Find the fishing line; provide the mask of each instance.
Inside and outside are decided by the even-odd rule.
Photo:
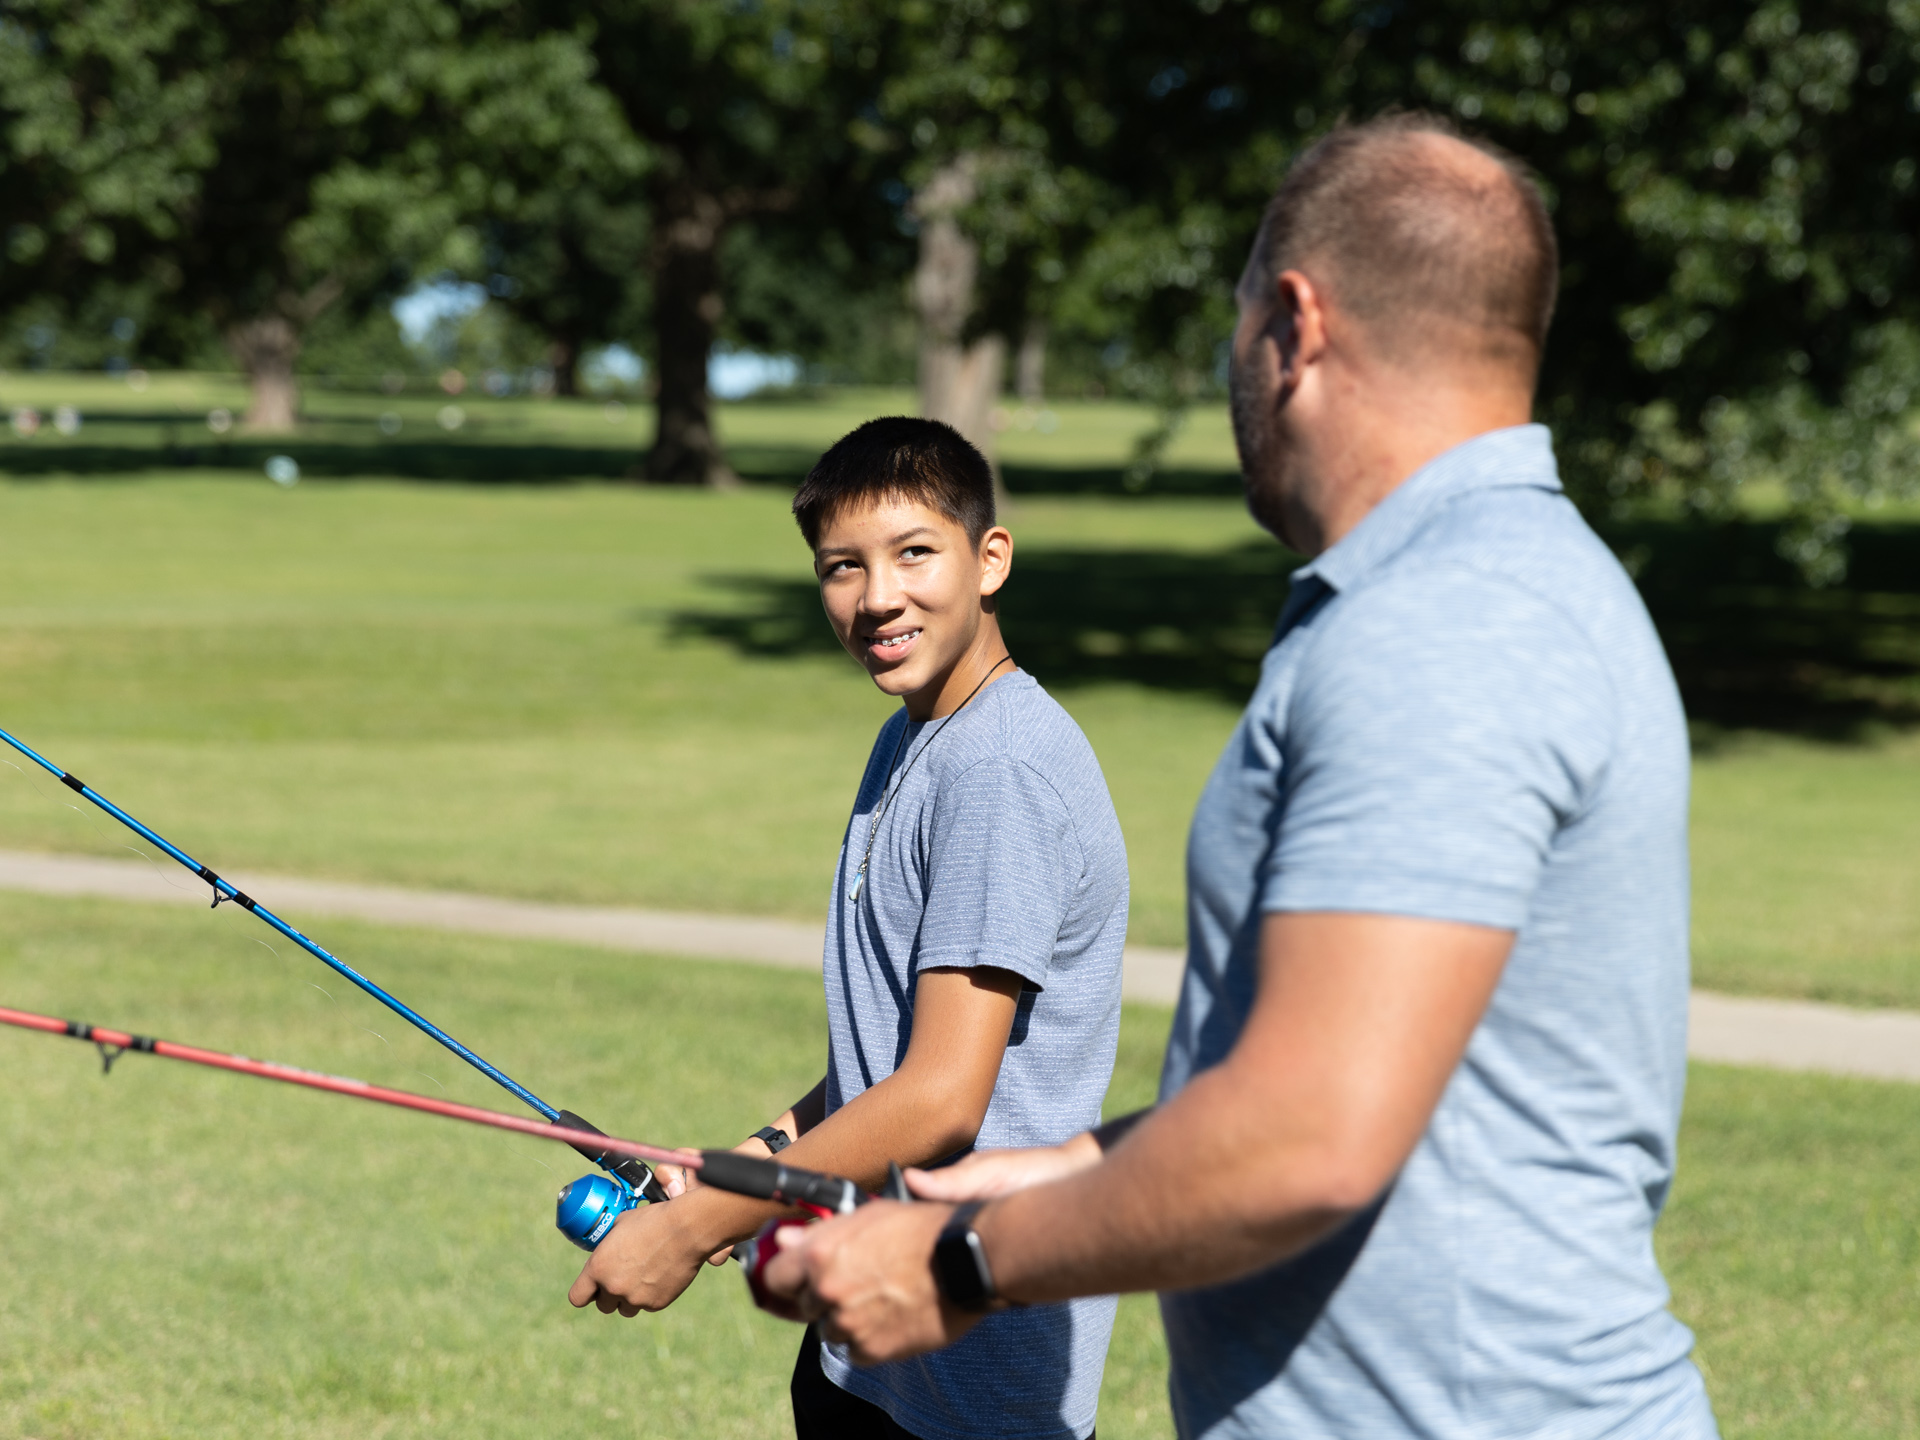
[[[60,780],[63,784],[163,851],[212,886],[214,909],[229,901],[236,903],[398,1014],[515,1095],[551,1122],[562,1113],[422,1016],[176,846],[8,732],[0,728],[0,739]]]
[[[112,849],[133,855],[152,867],[163,885],[184,895],[193,893],[190,888],[176,880],[171,870],[146,851],[126,843],[118,836],[104,827],[93,812],[66,801],[64,797],[47,789],[33,772],[26,771],[9,760],[0,760],[18,774],[52,807],[66,809],[81,817],[93,832]]]
[[[228,902],[236,903],[530,1106],[548,1122],[578,1132],[598,1135],[597,1129],[576,1114],[554,1107],[379,986],[149,827],[2,728],[0,739],[86,800],[159,849],[212,887],[212,909]],[[614,1200],[623,1205],[638,1203],[638,1197],[657,1203],[668,1198],[664,1189],[641,1159],[604,1149],[595,1151],[576,1144],[581,1153],[615,1177]],[[103,1063],[111,1064],[106,1048],[102,1049]],[[331,1000],[335,998],[321,987],[314,985]]]
[[[607,1153],[701,1169],[705,1160],[690,1158],[680,1151],[602,1135],[595,1130],[538,1121],[279,1063],[162,1040],[61,1018],[0,1006],[0,1023],[48,1034],[61,1035],[92,1043],[100,1050],[105,1072],[127,1052],[147,1054],[276,1081],[548,1139]]]
[[[306,1069],[0,1006],[0,1024],[90,1042],[98,1049],[105,1073],[127,1052],[152,1055],[563,1143],[594,1160],[620,1178],[613,1157],[673,1164],[699,1173],[703,1183],[735,1193],[797,1207],[816,1215],[843,1214],[870,1198],[849,1180],[726,1150],[686,1151],[608,1136],[569,1114],[561,1125],[533,1120]],[[592,1249],[634,1198],[628,1190],[624,1203],[602,1176],[587,1176],[567,1187],[559,1196],[559,1228],[584,1249]],[[896,1170],[890,1189],[905,1198]]]

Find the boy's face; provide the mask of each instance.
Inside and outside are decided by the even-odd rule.
[[[976,549],[958,523],[922,503],[888,499],[846,506],[823,526],[814,555],[824,606],[839,640],[886,694],[909,697],[940,684],[978,639],[993,596],[1004,584],[1010,565],[1013,538],[1000,526],[989,528]]]

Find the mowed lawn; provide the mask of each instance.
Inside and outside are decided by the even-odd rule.
[[[178,420],[130,417],[120,438],[141,474],[115,474],[90,421],[64,475],[36,436],[34,477],[0,481],[0,722],[215,866],[595,902],[818,917],[854,782],[888,704],[828,643],[780,490],[684,495],[607,482],[513,486],[407,481],[324,473],[282,490],[251,469],[190,469],[153,460],[152,446],[206,445],[206,384],[156,376],[143,404],[179,385]],[[1,1031],[0,1436],[547,1435],[568,1424],[627,1434],[781,1435],[793,1332],[752,1312],[732,1271],[710,1274],[667,1316],[624,1324],[568,1311],[560,1297],[578,1262],[551,1229],[551,1193],[579,1167],[535,1144],[132,1056],[106,1078],[85,1046]],[[1700,1067],[1689,1098],[1680,1181],[1658,1240],[1730,1437],[1920,1434],[1920,1233],[1910,1204],[1920,1090]],[[1284,587],[1285,561],[1231,500],[1021,495],[1010,519],[1019,543],[1007,610],[1018,652],[1093,737],[1128,835],[1136,940],[1179,943],[1185,823]],[[818,1076],[823,1048],[818,980],[786,973],[327,923],[322,937],[542,1093],[619,1132],[694,1144],[737,1139]],[[1920,1007],[1920,742],[1894,734],[1852,746],[1735,734],[1698,759],[1694,836],[1698,978],[1721,988]],[[0,895],[0,1000],[508,1108],[511,1101],[230,907],[210,915]],[[124,856],[127,837],[39,776],[0,766],[0,847]],[[1124,1305],[1099,1422],[1103,1435],[1166,1435],[1163,1357],[1150,1301]],[[1142,415],[1091,405],[1008,435],[1038,466],[1120,462]],[[790,457],[900,398],[877,394],[826,408],[743,406],[722,412],[730,435]],[[1110,1109],[1150,1098],[1166,1014],[1132,1009]],[[524,404],[518,421],[570,454],[639,413]],[[509,413],[466,398],[460,445],[513,444]],[[1222,464],[1216,415],[1186,437],[1194,466]],[[346,428],[384,399],[315,397]],[[409,426],[446,398],[407,396]]]
[[[854,782],[888,702],[832,647],[782,492],[767,486],[716,496],[605,483],[541,487],[321,480],[283,491],[261,477],[187,472],[148,478],[0,480],[0,722],[215,865],[591,902],[818,917]],[[1191,805],[1231,726],[1284,583],[1285,560],[1230,499],[1023,496],[1010,517],[1019,544],[1006,609],[1017,653],[1083,724],[1101,756],[1130,845],[1136,941],[1174,945],[1183,939],[1182,854]],[[1695,845],[1698,977],[1721,988],[1920,1008],[1920,742],[1897,736],[1849,745],[1738,736],[1703,753],[1696,768]],[[26,773],[0,766],[0,847],[124,855],[125,835]]]
[[[553,1192],[583,1166],[561,1148],[132,1054],[104,1076],[92,1050],[76,1041],[0,1030],[0,1435],[45,1440],[406,1436],[536,1440],[576,1429],[611,1436],[776,1437],[790,1433],[783,1390],[799,1332],[753,1311],[735,1269],[710,1271],[665,1315],[622,1322],[563,1302],[580,1257],[551,1228]],[[1910,1179],[1920,1161],[1920,1088],[1696,1067],[1683,1131],[1681,1176],[1657,1241],[1729,1437],[1882,1437],[1920,1434],[1920,1237]],[[332,924],[323,937],[552,1100],[580,1109],[611,1130],[671,1142],[720,1142],[747,1132],[819,1075],[824,1017],[817,981],[798,973]],[[245,915],[0,897],[0,963],[6,1002],[279,1058],[493,1107],[510,1101],[290,947],[265,948]],[[1102,1436],[1168,1436],[1164,1348],[1150,1298],[1125,1300],[1102,1390]],[[1151,1098],[1167,1012],[1129,1008],[1109,1113]]]

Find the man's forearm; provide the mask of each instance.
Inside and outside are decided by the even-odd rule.
[[[1104,1153],[1110,1151],[1140,1123],[1154,1113],[1154,1107],[1149,1107],[1103,1122],[1088,1132],[1100,1151]]]
[[[1131,1117],[1121,1139],[1109,1136],[1103,1163],[1059,1181],[1018,1192],[990,1205],[976,1221],[999,1289],[1006,1297],[1035,1304],[1094,1294],[1191,1287],[1234,1279],[1294,1254],[1331,1232],[1372,1196],[1357,1194],[1338,1157],[1304,1129],[1290,1134],[1232,1075],[1217,1069],[1199,1077],[1166,1106]]]

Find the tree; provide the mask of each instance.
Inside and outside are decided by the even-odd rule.
[[[1062,244],[1071,245],[1076,193],[1055,167],[1051,137],[1040,119],[1058,81],[1063,21],[1074,7],[1011,6],[910,7],[902,47],[903,63],[886,88],[882,108],[912,197],[906,211],[917,230],[918,254],[910,292],[920,329],[918,376],[921,414],[951,423],[990,457],[995,455],[990,410],[1003,389],[1009,353],[1018,343],[1030,385],[1040,366],[1031,349],[1046,326],[1047,282],[1060,277]]]
[[[421,8],[403,3],[237,0],[217,5],[96,0],[80,7],[49,0],[19,0],[0,36],[0,102],[8,116],[6,198],[10,234],[37,282],[58,284],[68,294],[108,283],[142,286],[151,306],[148,345],[163,352],[199,324],[212,322],[250,382],[249,427],[270,431],[291,428],[299,410],[294,368],[304,330],[320,312],[343,299],[390,292],[401,277],[388,257],[446,229],[446,202],[430,192],[409,192],[358,163],[361,156],[397,153],[406,143],[408,117],[381,103],[363,68],[340,64],[342,56],[381,57],[384,69],[405,65]]]
[[[640,185],[650,157],[605,88],[595,82],[596,63],[583,28],[523,29],[518,18],[439,5],[430,41],[418,42],[405,76],[412,86],[405,109],[428,120],[400,155],[382,158],[379,166],[443,197],[458,219],[459,245],[441,247],[465,259],[465,273],[486,283],[495,301],[546,336],[557,393],[577,395],[581,358],[589,345],[632,336],[645,289],[635,283],[648,240],[648,220]]]
[[[1234,278],[1285,164],[1338,117],[1419,105],[1439,110],[1521,154],[1543,177],[1564,251],[1560,312],[1543,371],[1540,410],[1558,429],[1570,481],[1590,509],[1660,490],[1709,509],[1753,477],[1784,480],[1798,519],[1784,543],[1813,579],[1836,573],[1842,502],[1920,484],[1912,367],[1920,358],[1920,298],[1913,237],[1920,228],[1920,5],[1853,0],[1562,5],[1540,0],[1446,0],[1417,7],[1344,0],[1309,11],[1273,0],[1055,0],[1045,5],[954,4],[923,15],[918,65],[889,86],[889,114],[921,151],[907,168],[922,187],[956,164],[1008,178],[953,215],[979,255],[969,333],[1014,335],[1022,311],[1045,318],[1055,336],[1100,345],[1116,388],[1159,399],[1171,420],[1191,397],[1221,384]]]
[[[1782,548],[1817,583],[1844,573],[1845,503],[1920,489],[1920,443],[1912,423],[1920,349],[1920,294],[1913,237],[1920,228],[1920,6],[1843,0],[1734,6],[1699,1],[1671,6],[1484,7],[1449,27],[1431,60],[1392,54],[1386,70],[1408,75],[1424,95],[1503,140],[1535,163],[1554,194],[1567,260],[1558,343],[1549,348],[1546,413],[1580,442],[1576,474],[1598,506],[1660,490],[1701,511],[1723,507],[1744,481],[1782,481],[1793,513]]]
[[[722,264],[729,232],[744,222],[794,227],[801,234],[836,227],[858,234],[884,229],[891,219],[874,190],[863,112],[871,109],[891,39],[884,5],[855,0],[770,0],[754,5],[719,5],[700,0],[613,0],[597,8],[590,44],[604,85],[650,152],[651,164],[642,182],[651,233],[644,259],[650,293],[657,404],[656,438],[646,473],[657,482],[726,484],[733,478],[713,430],[707,386],[707,363],[725,313],[726,287]]]

